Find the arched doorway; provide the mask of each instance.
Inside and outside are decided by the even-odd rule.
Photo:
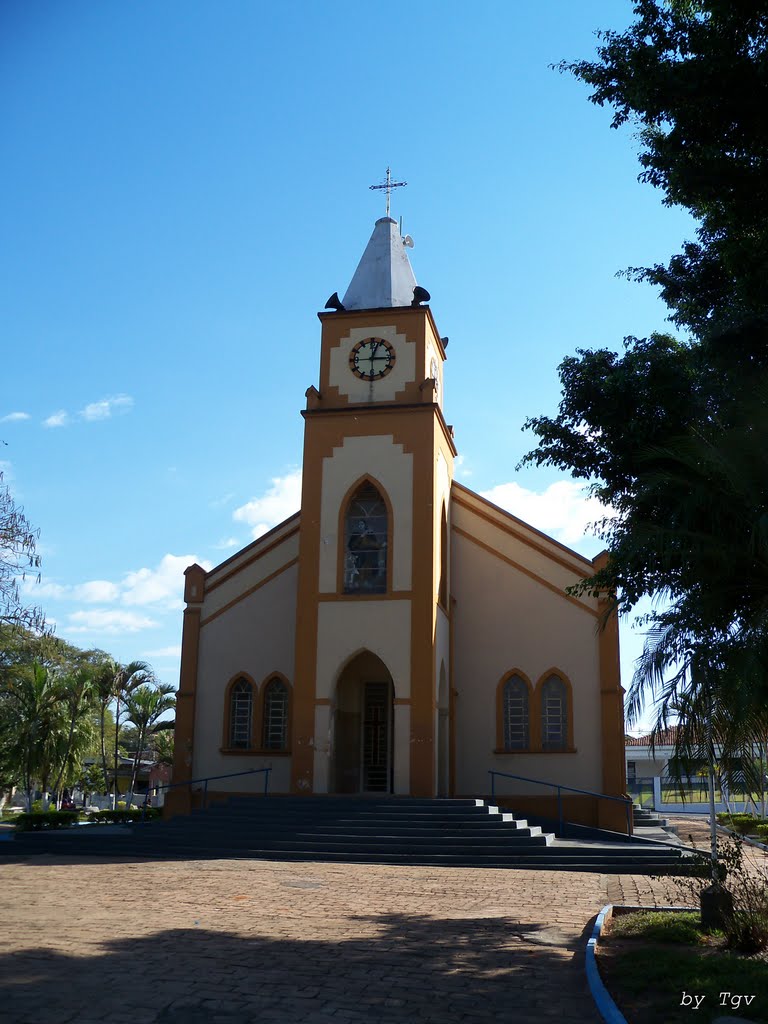
[[[394,689],[390,673],[382,661],[371,652],[363,651],[348,663],[339,676],[335,694],[331,785],[336,793],[391,793],[393,789],[393,717]]]
[[[437,795],[442,797],[449,796],[449,710],[448,691],[445,666],[441,663],[438,692],[438,718],[437,741]]]

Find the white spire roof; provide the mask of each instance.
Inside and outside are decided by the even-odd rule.
[[[348,310],[388,307],[410,306],[414,298],[413,292],[416,282],[397,223],[393,218],[385,217],[376,221],[372,235],[342,301],[344,308]]]

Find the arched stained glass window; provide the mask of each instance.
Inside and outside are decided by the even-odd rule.
[[[288,688],[280,679],[274,678],[267,684],[264,694],[263,737],[262,749],[281,750],[287,749],[288,713]]]
[[[559,676],[552,674],[544,681],[541,691],[541,716],[542,750],[565,750],[568,745],[568,691],[565,683]]]
[[[518,675],[513,675],[504,683],[503,699],[504,750],[528,750],[530,745],[529,722],[529,694],[528,687],[524,680]]]
[[[247,749],[251,748],[252,728],[253,691],[252,685],[246,679],[239,679],[232,687],[230,693],[230,725],[229,746],[234,749]]]
[[[344,593],[385,593],[387,582],[387,510],[381,494],[371,483],[365,482],[350,500],[345,517]]]

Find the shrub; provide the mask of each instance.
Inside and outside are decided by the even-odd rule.
[[[116,810],[106,809],[89,814],[88,820],[95,823],[121,823],[138,822],[142,820],[142,808],[133,808],[129,810],[123,809]],[[161,814],[159,808],[146,807],[145,820],[149,820],[159,818]]]
[[[768,824],[761,824],[756,826],[756,830],[757,834],[763,842],[768,842]]]
[[[17,831],[33,831],[65,828],[70,826],[78,817],[77,812],[67,811],[53,811],[44,812],[40,811],[30,813],[24,812],[17,815],[15,819],[15,823]]]
[[[723,929],[727,946],[731,949],[750,955],[768,948],[768,875],[764,869],[753,870],[744,861],[745,844],[736,835],[718,839],[718,853],[717,874],[720,882],[730,894],[733,902],[732,909],[724,918]],[[701,881],[694,876],[698,872],[708,876],[711,867],[702,858],[698,864],[692,866],[686,874],[667,879],[681,896],[698,900],[701,893]],[[754,827],[755,818],[750,820],[753,824],[749,827]],[[700,855],[704,852],[697,850]]]

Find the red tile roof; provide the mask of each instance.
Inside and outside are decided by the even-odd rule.
[[[658,735],[655,742],[656,746],[674,745],[676,741],[677,731],[678,726],[672,726]],[[649,747],[651,739],[649,734],[638,737],[625,736],[625,746],[638,746]]]

